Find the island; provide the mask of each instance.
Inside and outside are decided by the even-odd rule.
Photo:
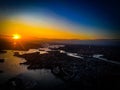
[[[82,59],[69,56],[65,53],[60,53],[60,51],[48,51],[48,53],[42,54],[40,54],[40,52],[29,53],[20,55],[19,52],[15,52],[15,56],[23,58],[27,61],[23,63],[20,63],[20,65],[24,65],[23,64],[28,66],[28,69],[50,69],[53,74],[57,77],[64,81],[68,84],[69,88],[75,89],[79,88],[80,89],[93,89],[95,90],[108,88],[120,88],[120,87],[118,87],[118,83],[120,83],[120,77],[119,79],[120,71],[120,65],[115,64],[108,62],[103,61],[96,58],[86,58]]]

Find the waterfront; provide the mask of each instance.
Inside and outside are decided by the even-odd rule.
[[[99,54],[87,55],[88,56],[85,55],[73,52],[72,53],[64,50],[57,47],[57,48],[52,46],[53,48],[49,47],[34,49],[30,49],[26,51],[16,50],[4,50],[7,52],[5,53],[0,54],[0,58],[5,60],[3,61],[5,62],[1,63],[0,64],[0,70],[2,71],[0,74],[0,84],[3,86],[8,86],[11,88],[15,88],[14,84],[10,84],[15,82],[16,86],[18,82],[22,84],[19,87],[26,89],[26,88],[33,89],[37,88],[38,89],[42,88],[47,90],[48,89],[58,89],[59,86],[59,89],[72,88],[86,89],[90,88],[92,89],[96,89],[101,88],[99,89],[104,89],[103,87],[104,85],[107,89],[112,83],[110,82],[114,82],[114,86],[110,86],[116,88],[116,86],[119,82],[119,75],[120,67],[119,63],[114,63],[109,60],[103,60],[100,58],[104,55]],[[62,48],[64,48],[63,45]],[[18,87],[17,85],[16,88]]]

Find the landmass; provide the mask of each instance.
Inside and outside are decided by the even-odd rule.
[[[120,89],[120,86],[118,85],[120,82],[120,65],[118,65],[111,63],[107,62],[94,58],[90,57],[82,59],[69,56],[63,53],[61,53],[58,51],[49,51],[48,53],[42,54],[41,54],[38,52],[27,54],[20,55],[20,54],[16,52],[15,55],[15,56],[25,58],[26,60],[26,62],[20,64],[23,64],[28,65],[28,69],[50,69],[53,74],[57,77],[61,79],[67,83],[69,89],[75,89],[77,90],[79,87],[79,89],[90,90],[90,89],[94,90],[109,89]]]
[[[47,69],[51,70],[52,74],[53,74],[58,78],[59,78],[65,82],[67,86],[67,87],[61,89],[80,90],[80,89],[85,90],[98,90],[111,89],[113,90],[120,89],[119,82],[120,84],[120,64],[110,63],[112,62],[107,62],[98,58],[94,58],[93,55],[96,54],[100,54],[104,56],[100,56],[107,59],[110,60],[120,62],[119,55],[118,50],[119,52],[119,46],[106,46],[86,45],[70,45],[66,44],[64,47],[54,48],[50,47],[50,49],[53,51],[46,51],[49,53],[40,54],[40,52],[29,53],[23,54],[19,54],[19,52],[16,52],[15,51],[14,56],[18,57],[23,58],[27,61],[23,63],[20,63],[20,65],[27,65],[27,68],[31,70],[42,69]],[[36,88],[36,83],[34,87],[34,82],[31,82],[30,89],[26,89],[26,87],[29,87],[24,85],[27,85],[23,83],[24,81],[25,80],[17,77],[9,80],[3,86],[2,84],[2,89],[4,90],[4,89],[8,90],[11,88],[17,90],[37,90],[41,89],[38,84]],[[68,52],[75,53],[78,55],[82,56],[84,58],[77,58],[70,56],[69,56],[65,53],[61,53],[60,50],[62,50]],[[35,44],[37,45],[31,45],[32,48],[38,48],[39,44]],[[42,46],[43,45],[39,46],[42,47]],[[40,51],[42,50],[40,49],[39,49]],[[54,90],[57,88],[53,89]]]
[[[57,49],[68,51],[66,52],[71,52],[76,53],[83,56],[93,56],[95,54],[102,54],[103,56],[101,57],[108,59],[108,60],[119,61],[120,63],[120,56],[119,58],[120,54],[119,52],[120,48],[120,47],[116,45],[114,46],[108,45],[104,46],[98,45],[65,45],[65,47],[61,47]]]

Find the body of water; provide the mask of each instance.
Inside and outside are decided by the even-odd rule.
[[[0,63],[0,70],[1,70],[4,72],[0,74],[0,84],[7,82],[8,80],[14,77],[17,77],[23,79],[24,82],[34,82],[31,84],[35,83],[33,84],[37,83],[41,83],[39,84],[43,86],[46,85],[48,86],[46,87],[50,87],[64,83],[63,82],[63,81],[56,77],[51,73],[51,70],[42,69],[36,70],[29,70],[27,69],[27,65],[21,65],[19,64],[25,62],[25,59],[14,56],[14,52],[17,52],[13,50],[6,50],[7,52],[8,53],[0,54],[0,58],[2,58],[6,60],[2,63]],[[31,49],[27,51],[16,51],[19,52],[21,54],[27,53],[31,53],[39,51],[42,54],[46,52],[44,51],[40,51],[36,49]],[[33,85],[28,85],[31,86]]]

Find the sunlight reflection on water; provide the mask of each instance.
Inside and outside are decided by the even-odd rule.
[[[18,76],[18,77],[22,75],[23,79],[25,77],[32,80],[39,80],[39,82],[46,83],[50,83],[50,81],[54,82],[54,83],[58,82],[56,83],[61,83],[62,81],[58,79],[52,74],[50,70],[40,69],[42,70],[29,70],[27,69],[27,65],[21,65],[19,64],[25,62],[25,59],[13,56],[16,51],[10,50],[6,50],[7,52],[8,53],[0,54],[0,58],[4,58],[5,60],[5,62],[4,63],[0,63],[0,70],[4,71],[4,72],[0,74],[0,84],[6,82],[8,79]],[[21,54],[28,53],[32,53],[38,51],[42,54],[43,53],[47,53],[44,51],[40,51],[37,49],[31,49],[27,51],[17,51]]]

